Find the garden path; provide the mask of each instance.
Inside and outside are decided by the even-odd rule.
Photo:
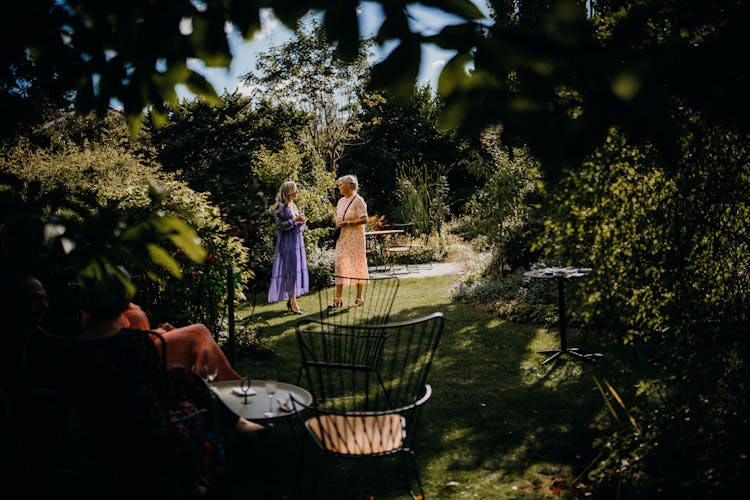
[[[395,275],[402,279],[422,278],[447,275],[458,275],[463,274],[466,270],[466,265],[461,262],[433,262],[431,268],[426,265],[420,265],[416,270],[402,271],[395,272]],[[386,272],[380,273],[371,271],[371,276],[388,276],[392,273]]]

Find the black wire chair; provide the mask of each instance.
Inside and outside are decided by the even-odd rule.
[[[132,498],[134,494],[143,498],[178,499],[190,495],[194,486],[197,461],[203,459],[203,446],[209,443],[202,438],[209,435],[220,444],[221,436],[215,399],[211,390],[200,378],[181,367],[166,368],[166,343],[158,331],[126,330],[112,337],[90,340],[70,340],[66,348],[70,356],[69,381],[65,383],[66,396],[85,435],[76,438],[90,445],[95,461],[91,475],[98,479],[94,491],[110,491],[113,498]]]
[[[306,431],[303,437],[324,457],[361,460],[401,455],[403,484],[411,496],[417,498],[410,487],[409,466],[413,467],[416,484],[422,499],[424,495],[417,465],[414,446],[420,411],[432,394],[432,388],[426,381],[444,326],[443,313],[436,313],[416,320],[378,325],[336,325],[310,320],[299,322],[296,332],[307,386],[313,396],[313,403],[309,406],[294,400],[300,422]],[[305,445],[303,442],[298,475],[298,490],[302,481]]]
[[[334,275],[330,275],[327,279],[327,286],[321,287],[318,294],[320,310],[320,321],[337,325],[378,324],[384,324],[388,322],[399,286],[399,279],[394,276],[383,276],[364,278],[359,278]],[[338,282],[342,285],[342,295],[340,304],[336,302],[335,287]],[[362,290],[361,301],[358,306],[352,307],[357,297],[357,289],[360,285]]]

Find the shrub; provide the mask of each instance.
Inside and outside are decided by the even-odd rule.
[[[28,196],[43,204],[52,194],[65,200],[65,205],[83,207],[77,213],[68,211],[64,215],[78,219],[83,228],[95,234],[86,243],[93,248],[103,244],[107,234],[123,230],[117,227],[91,227],[93,221],[102,214],[113,213],[122,224],[136,224],[153,212],[172,214],[179,217],[195,229],[208,251],[209,258],[203,263],[196,263],[169,241],[161,243],[181,265],[182,278],[177,278],[166,269],[148,271],[148,276],[136,280],[140,287],[136,297],[154,322],[187,323],[202,322],[215,332],[222,328],[226,306],[226,269],[235,266],[243,266],[247,256],[242,242],[227,233],[230,228],[222,222],[218,209],[207,201],[205,195],[197,193],[153,165],[146,165],[120,145],[90,144],[79,147],[73,144],[50,151],[32,147],[27,141],[22,140],[14,146],[4,149],[0,161],[0,170],[21,179]],[[102,250],[109,253],[115,263],[123,264],[137,277],[142,271],[131,256],[111,248]],[[163,188],[163,194],[156,198],[149,196],[150,180]],[[251,274],[246,271],[237,278],[239,284]],[[240,285],[237,297],[238,304],[244,297]]]
[[[533,208],[539,197],[540,166],[526,148],[510,148],[501,143],[502,126],[487,128],[481,135],[482,156],[469,163],[469,169],[485,183],[470,199],[465,208],[466,215],[457,229],[470,238],[484,234],[491,246],[495,262],[492,268],[498,275],[517,267],[527,267],[538,258],[538,252],[532,252],[532,242],[542,232],[538,212]]]
[[[486,265],[481,267],[468,274],[466,278],[452,290],[452,299],[461,301],[489,306],[491,310],[501,318],[518,322],[545,323],[551,326],[555,325],[558,319],[556,289],[542,280],[533,280],[522,275],[527,269],[517,269],[500,278],[493,279],[486,276]],[[542,263],[533,265],[535,267],[544,267]]]
[[[647,355],[645,366],[634,372],[642,378],[627,382],[628,386],[638,385],[633,411],[642,431],[614,426],[599,440],[604,452],[589,478],[603,497],[628,489],[638,496],[663,496],[725,498],[742,491],[748,472],[748,447],[750,416],[748,391],[750,376],[746,362],[750,349],[747,327],[750,322],[750,244],[750,191],[747,140],[735,132],[709,124],[683,107],[675,115],[677,146],[669,164],[650,146],[635,146],[621,133],[614,129],[581,170],[567,177],[549,206],[554,208],[546,224],[548,237],[544,244],[551,254],[563,255],[569,262],[593,267],[594,271],[578,288],[584,293],[581,309],[591,324],[607,326]]]

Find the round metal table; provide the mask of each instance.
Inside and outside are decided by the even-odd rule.
[[[291,384],[276,381],[276,392],[273,398],[269,398],[266,391],[266,382],[275,382],[273,381],[251,379],[251,390],[255,393],[246,397],[241,393],[241,382],[237,380],[214,382],[209,384],[216,395],[223,401],[225,405],[237,415],[253,421],[268,421],[287,417],[293,415],[295,411],[290,399],[291,394],[297,400],[308,406],[313,402],[312,394],[304,388]],[[266,415],[268,411],[273,412],[272,416]]]

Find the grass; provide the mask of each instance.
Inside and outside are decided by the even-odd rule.
[[[606,357],[595,364],[583,364],[568,358],[542,367],[544,356],[535,351],[559,347],[558,333],[538,326],[505,322],[472,305],[451,302],[449,294],[455,275],[419,279],[402,279],[391,318],[397,320],[419,317],[440,310],[446,315],[446,327],[429,379],[434,392],[421,417],[417,454],[426,497],[500,499],[577,498],[585,481],[585,473],[576,484],[574,480],[591,462],[598,452],[590,446],[600,427],[608,422],[605,406],[592,377],[608,377],[616,371],[611,344]],[[298,454],[304,436],[293,419],[277,424],[269,441],[251,445],[228,446],[236,492],[247,492],[246,487],[255,488],[256,498],[293,498]],[[319,498],[408,498],[400,488],[397,464],[374,462],[361,465],[322,462],[316,475]],[[293,328],[300,317],[287,314],[284,302],[259,305],[254,313],[267,322],[262,335],[275,352],[271,356],[238,360],[238,372],[253,378],[273,378],[294,383],[300,362]],[[302,307],[313,316],[319,305],[316,293],[298,299]],[[586,338],[586,349],[601,351],[600,338]],[[312,483],[310,461],[306,461],[304,483]],[[572,346],[582,341],[577,332],[568,333]],[[268,477],[265,487],[257,485],[260,477]]]

